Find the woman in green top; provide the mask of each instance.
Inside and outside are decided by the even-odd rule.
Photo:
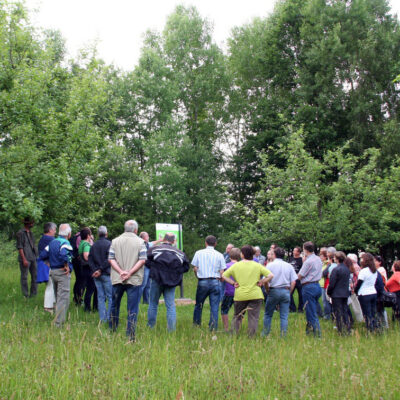
[[[84,297],[84,311],[91,312],[92,295],[93,297],[93,309],[97,309],[97,294],[95,285],[89,265],[88,260],[91,247],[93,243],[92,233],[90,228],[83,228],[80,233],[81,239],[78,249],[80,259],[81,269],[81,286],[79,292],[81,298]]]
[[[243,317],[246,311],[248,311],[248,332],[249,336],[254,336],[257,330],[260,311],[264,297],[261,288],[265,284],[272,280],[273,274],[267,268],[252,260],[255,252],[252,246],[246,245],[241,248],[241,255],[242,261],[233,264],[222,276],[224,280],[235,287],[234,304],[234,316],[233,323],[236,333],[239,332]],[[230,277],[234,277],[233,281]]]

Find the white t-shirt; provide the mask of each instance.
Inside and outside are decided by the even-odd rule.
[[[387,273],[384,267],[379,267],[377,270],[382,276],[384,279],[386,283],[387,280]]]
[[[357,294],[363,296],[367,295],[376,294],[375,284],[377,277],[378,272],[372,273],[368,266],[359,271],[358,280],[362,280],[363,282]]]

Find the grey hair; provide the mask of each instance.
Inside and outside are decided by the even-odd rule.
[[[350,253],[346,256],[349,258],[354,262],[352,263],[356,263],[358,262],[358,258],[356,254],[352,253]]]
[[[334,254],[336,252],[336,248],[331,246],[332,247],[329,247],[326,249],[327,253]]]
[[[49,222],[44,224],[44,233],[48,233],[52,230],[57,230],[57,225],[53,222]]]
[[[67,237],[71,232],[71,228],[69,224],[65,223],[64,223],[59,226],[59,235],[65,237]]]
[[[134,220],[129,220],[125,222],[124,227],[124,231],[127,232],[134,232],[138,230],[138,223]]]
[[[256,251],[259,250],[261,251],[260,247],[258,246],[254,246],[254,248]]]
[[[99,226],[98,231],[98,236],[106,236],[107,234],[107,227],[105,226]]]

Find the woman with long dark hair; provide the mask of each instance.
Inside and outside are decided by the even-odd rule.
[[[369,253],[364,253],[361,258],[361,266],[362,268],[358,276],[357,284],[355,288],[355,292],[358,296],[362,311],[365,319],[367,330],[374,332],[378,327],[376,317],[376,313],[377,291],[375,287],[378,275],[375,264],[373,255]]]

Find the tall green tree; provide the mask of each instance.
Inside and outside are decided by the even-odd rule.
[[[247,104],[240,115],[245,120],[247,133],[245,142],[234,160],[231,179],[247,182],[246,188],[236,196],[239,201],[250,204],[254,198],[254,194],[260,187],[261,170],[259,160],[260,151],[268,149],[271,154],[270,161],[279,166],[284,166],[285,161],[276,150],[287,140],[284,126],[288,124],[304,129],[304,142],[313,157],[321,159],[326,151],[334,149],[353,138],[349,151],[358,155],[371,146],[378,146],[385,124],[392,119],[396,119],[399,112],[399,88],[393,82],[400,60],[400,33],[398,21],[390,13],[387,0],[328,1],[324,0],[287,0],[278,3],[273,14],[265,19],[258,19],[246,26],[235,29],[230,40],[230,65],[235,82]]]

